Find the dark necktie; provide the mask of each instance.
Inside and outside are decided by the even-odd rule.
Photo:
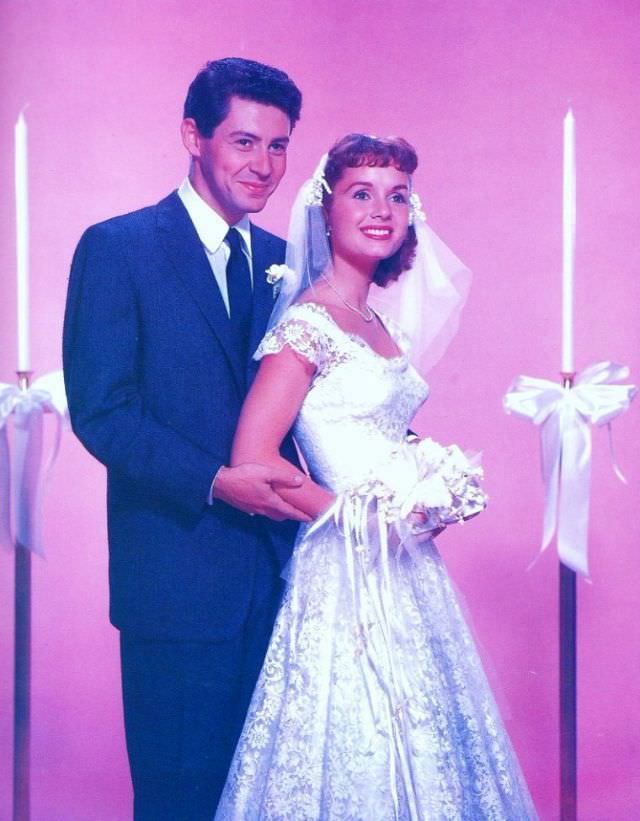
[[[251,279],[248,261],[243,249],[242,239],[237,229],[231,227],[225,238],[230,248],[230,255],[226,266],[227,288],[229,301],[230,317],[234,335],[239,344],[244,356],[248,347],[252,308],[252,294]]]

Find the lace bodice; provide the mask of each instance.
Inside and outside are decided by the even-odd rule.
[[[294,434],[314,480],[337,493],[380,473],[380,469],[403,443],[409,423],[428,394],[428,386],[407,359],[407,340],[398,327],[385,320],[385,326],[401,352],[397,357],[386,358],[378,354],[361,338],[342,330],[324,307],[316,303],[302,303],[291,306],[277,325],[266,335],[256,353],[256,358],[279,352],[286,345],[313,364],[316,369],[310,388],[303,402],[294,426]]]

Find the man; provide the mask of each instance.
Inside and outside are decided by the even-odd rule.
[[[107,467],[111,621],[120,631],[125,729],[134,790],[135,819],[211,820],[268,641],[280,595],[280,571],[292,548],[296,520],[305,516],[278,497],[278,486],[295,486],[302,481],[297,469],[277,470],[259,465],[227,466],[240,409],[255,370],[251,356],[263,334],[274,300],[264,269],[284,260],[285,242],[249,223],[247,214],[261,211],[285,173],[287,145],[301,108],[301,93],[284,72],[249,60],[230,58],[209,63],[192,82],[185,104],[181,138],[191,158],[189,176],[178,189],[156,205],[91,227],[82,237],[73,259],[64,329],[65,376],[73,428],[82,442]],[[283,455],[296,462],[292,449]]]

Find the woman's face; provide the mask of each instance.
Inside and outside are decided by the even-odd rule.
[[[353,168],[346,168],[341,178],[335,183],[327,217],[334,259],[343,259],[356,264],[365,262],[374,264],[394,254],[406,237],[409,221],[409,176],[392,165],[386,167],[364,166]]]

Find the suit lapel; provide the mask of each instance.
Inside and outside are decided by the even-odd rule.
[[[251,358],[256,350],[265,332],[269,318],[274,306],[274,297],[273,286],[268,283],[266,277],[266,269],[271,264],[281,262],[282,254],[277,242],[274,242],[270,236],[252,224],[251,229],[253,284],[253,306],[249,347],[250,357],[248,368],[249,384],[257,368],[257,363]]]
[[[235,343],[231,329],[231,323],[205,251],[186,210],[176,192],[174,192],[158,204],[157,224],[162,243],[172,264],[172,268],[189,292],[208,322],[226,354],[241,394],[245,389],[244,363]]]

